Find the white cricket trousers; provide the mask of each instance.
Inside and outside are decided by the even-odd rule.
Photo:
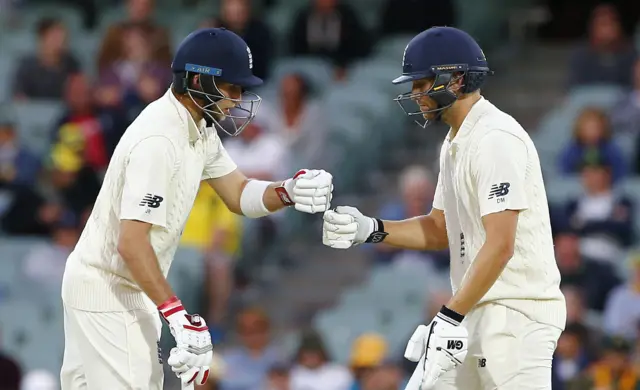
[[[443,375],[434,390],[551,390],[551,370],[552,358],[561,332],[559,328],[533,321],[521,313],[501,305],[489,303],[475,309],[466,317],[463,323],[469,331],[469,347],[467,357],[461,366]]]
[[[64,316],[65,349],[61,374],[61,390],[163,390],[163,372],[159,344],[161,325],[158,313],[145,310],[135,310],[123,312],[90,312],[71,308],[64,305]]]

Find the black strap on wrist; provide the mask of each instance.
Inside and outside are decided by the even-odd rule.
[[[438,315],[439,317],[453,325],[460,325],[460,324],[464,319],[464,315],[458,313],[450,309],[443,305]]]
[[[374,231],[370,234],[365,243],[374,243],[374,244],[383,242],[388,235],[388,233],[384,231],[384,225],[381,219],[374,218]]]

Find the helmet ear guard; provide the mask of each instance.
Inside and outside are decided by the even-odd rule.
[[[482,71],[477,71],[471,70],[466,72],[464,76],[464,86],[463,93],[470,93],[475,91],[481,88],[484,84],[486,80],[488,75],[492,75],[494,73],[490,70]]]
[[[187,93],[188,84],[187,81],[187,72],[174,72],[173,75],[172,82],[172,86],[174,91],[179,94],[183,94]]]

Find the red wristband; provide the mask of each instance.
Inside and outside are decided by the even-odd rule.
[[[286,190],[284,186],[285,182],[282,182],[280,186],[276,187],[275,190],[276,193],[279,197],[282,202],[285,206],[291,206],[295,204]]]
[[[180,311],[184,311],[184,308],[180,300],[175,296],[158,306],[159,311],[165,319],[176,313]]]
[[[279,197],[285,206],[293,206],[295,203],[286,189],[285,186],[286,181],[283,181],[279,186],[275,188],[276,193]],[[307,173],[307,170],[303,169],[297,172],[292,178],[291,180],[294,180],[303,174]]]

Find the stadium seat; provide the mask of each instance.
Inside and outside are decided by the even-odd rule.
[[[623,133],[619,134],[614,134],[614,141],[621,149],[625,159],[628,163],[630,167],[630,170],[633,170],[633,164],[635,164],[636,160],[637,151],[636,151],[638,135],[635,133]]]
[[[568,106],[574,110],[578,111],[588,106],[592,106],[599,107],[606,110],[610,109],[614,104],[622,99],[626,93],[625,89],[621,87],[613,85],[599,85],[597,86],[586,86],[573,88],[569,93],[566,101]]]
[[[81,63],[84,71],[90,76],[97,76],[97,57],[100,47],[102,36],[95,32],[84,32],[81,34],[76,34],[70,37],[70,44],[73,53]]]
[[[41,321],[34,326],[30,327],[21,343],[17,357],[28,370],[40,369],[44,369],[50,372],[59,372],[62,364],[62,360],[64,352],[64,331],[63,322],[59,321]]]
[[[546,181],[545,186],[547,191],[548,201],[555,204],[561,204],[569,200],[579,196],[583,193],[583,189],[579,177],[572,176],[570,177],[562,177]]]
[[[206,274],[203,257],[202,253],[196,249],[184,247],[179,247],[176,253],[169,272],[168,279],[171,285],[184,304],[189,310],[194,312],[200,309],[202,289],[204,285]]]
[[[300,73],[305,76],[311,84],[311,87],[317,92],[322,92],[328,87],[332,85],[334,77],[333,72],[333,68],[330,63],[323,59],[311,57],[287,57],[274,61],[271,71],[271,83],[278,87],[280,82],[285,75],[292,73]]]
[[[379,41],[374,49],[374,58],[380,60],[387,62],[394,63],[401,66],[404,51],[407,45],[413,37],[413,35],[398,35],[384,38]]]
[[[349,348],[356,337],[365,332],[381,332],[380,317],[380,312],[374,307],[366,307],[362,308],[350,307],[346,307],[322,313],[315,318],[314,323],[314,328],[318,330],[322,335],[333,358],[337,361],[345,364],[348,360]]]
[[[265,20],[271,30],[276,48],[276,52],[282,54],[287,52],[289,47],[288,33],[289,33],[295,21],[295,18],[299,9],[306,3],[306,0],[297,0],[293,1],[288,1],[280,3],[267,12]]]
[[[35,52],[37,43],[33,31],[29,30],[19,30],[21,31],[16,31],[9,34],[3,34],[0,37],[0,44],[2,47],[2,56],[8,58],[12,58],[15,63],[24,55]]]
[[[99,21],[99,25],[97,31],[102,35],[112,24],[126,20],[127,16],[127,12],[123,4],[117,6],[113,6],[106,8],[101,12]]]
[[[555,162],[560,151],[567,143],[571,137],[574,123],[581,110],[589,106],[599,107],[605,110],[609,110],[615,102],[619,101],[624,96],[624,90],[616,86],[602,85],[604,86],[592,86],[575,88],[571,90],[562,106],[558,107],[547,114],[542,120],[534,137],[537,146],[543,162],[551,165],[550,161]]]
[[[399,61],[391,62],[384,60],[379,60],[369,59],[358,62],[351,67],[348,74],[349,82],[354,85],[369,85],[380,90],[380,94],[386,96],[390,100],[409,90],[408,85],[394,85],[391,81],[402,73],[402,68]]]
[[[67,29],[70,36],[83,32],[83,19],[77,7],[63,4],[57,2],[54,4],[29,4],[28,12],[24,12],[20,15],[24,24],[24,28],[30,32],[33,33],[38,22],[44,17],[60,19]]]
[[[14,102],[13,108],[17,122],[20,140],[26,145],[36,152],[45,153],[49,148],[55,124],[60,118],[63,113],[64,108],[61,102],[49,101],[28,101],[26,102]]]
[[[10,100],[12,94],[13,74],[15,70],[16,64],[16,59],[11,56],[0,56],[0,85],[3,87],[0,87],[0,104]],[[0,38],[0,45],[2,44]]]
[[[41,239],[28,238],[13,237],[0,239],[0,285],[4,292],[10,295],[14,295],[16,287],[21,287],[28,290],[32,290],[34,286],[32,286],[24,280],[22,269],[23,261],[26,256],[32,247],[40,244],[45,241]]]
[[[11,353],[19,353],[23,345],[27,343],[32,333],[40,331],[41,327],[45,320],[42,310],[30,301],[22,301],[15,299],[9,299],[0,303],[0,329],[2,336],[3,349]]]
[[[638,197],[640,194],[640,177],[633,177],[626,179],[620,183],[618,190],[623,194],[635,201],[634,206],[634,228],[636,236],[640,235],[640,202],[638,202]]]

